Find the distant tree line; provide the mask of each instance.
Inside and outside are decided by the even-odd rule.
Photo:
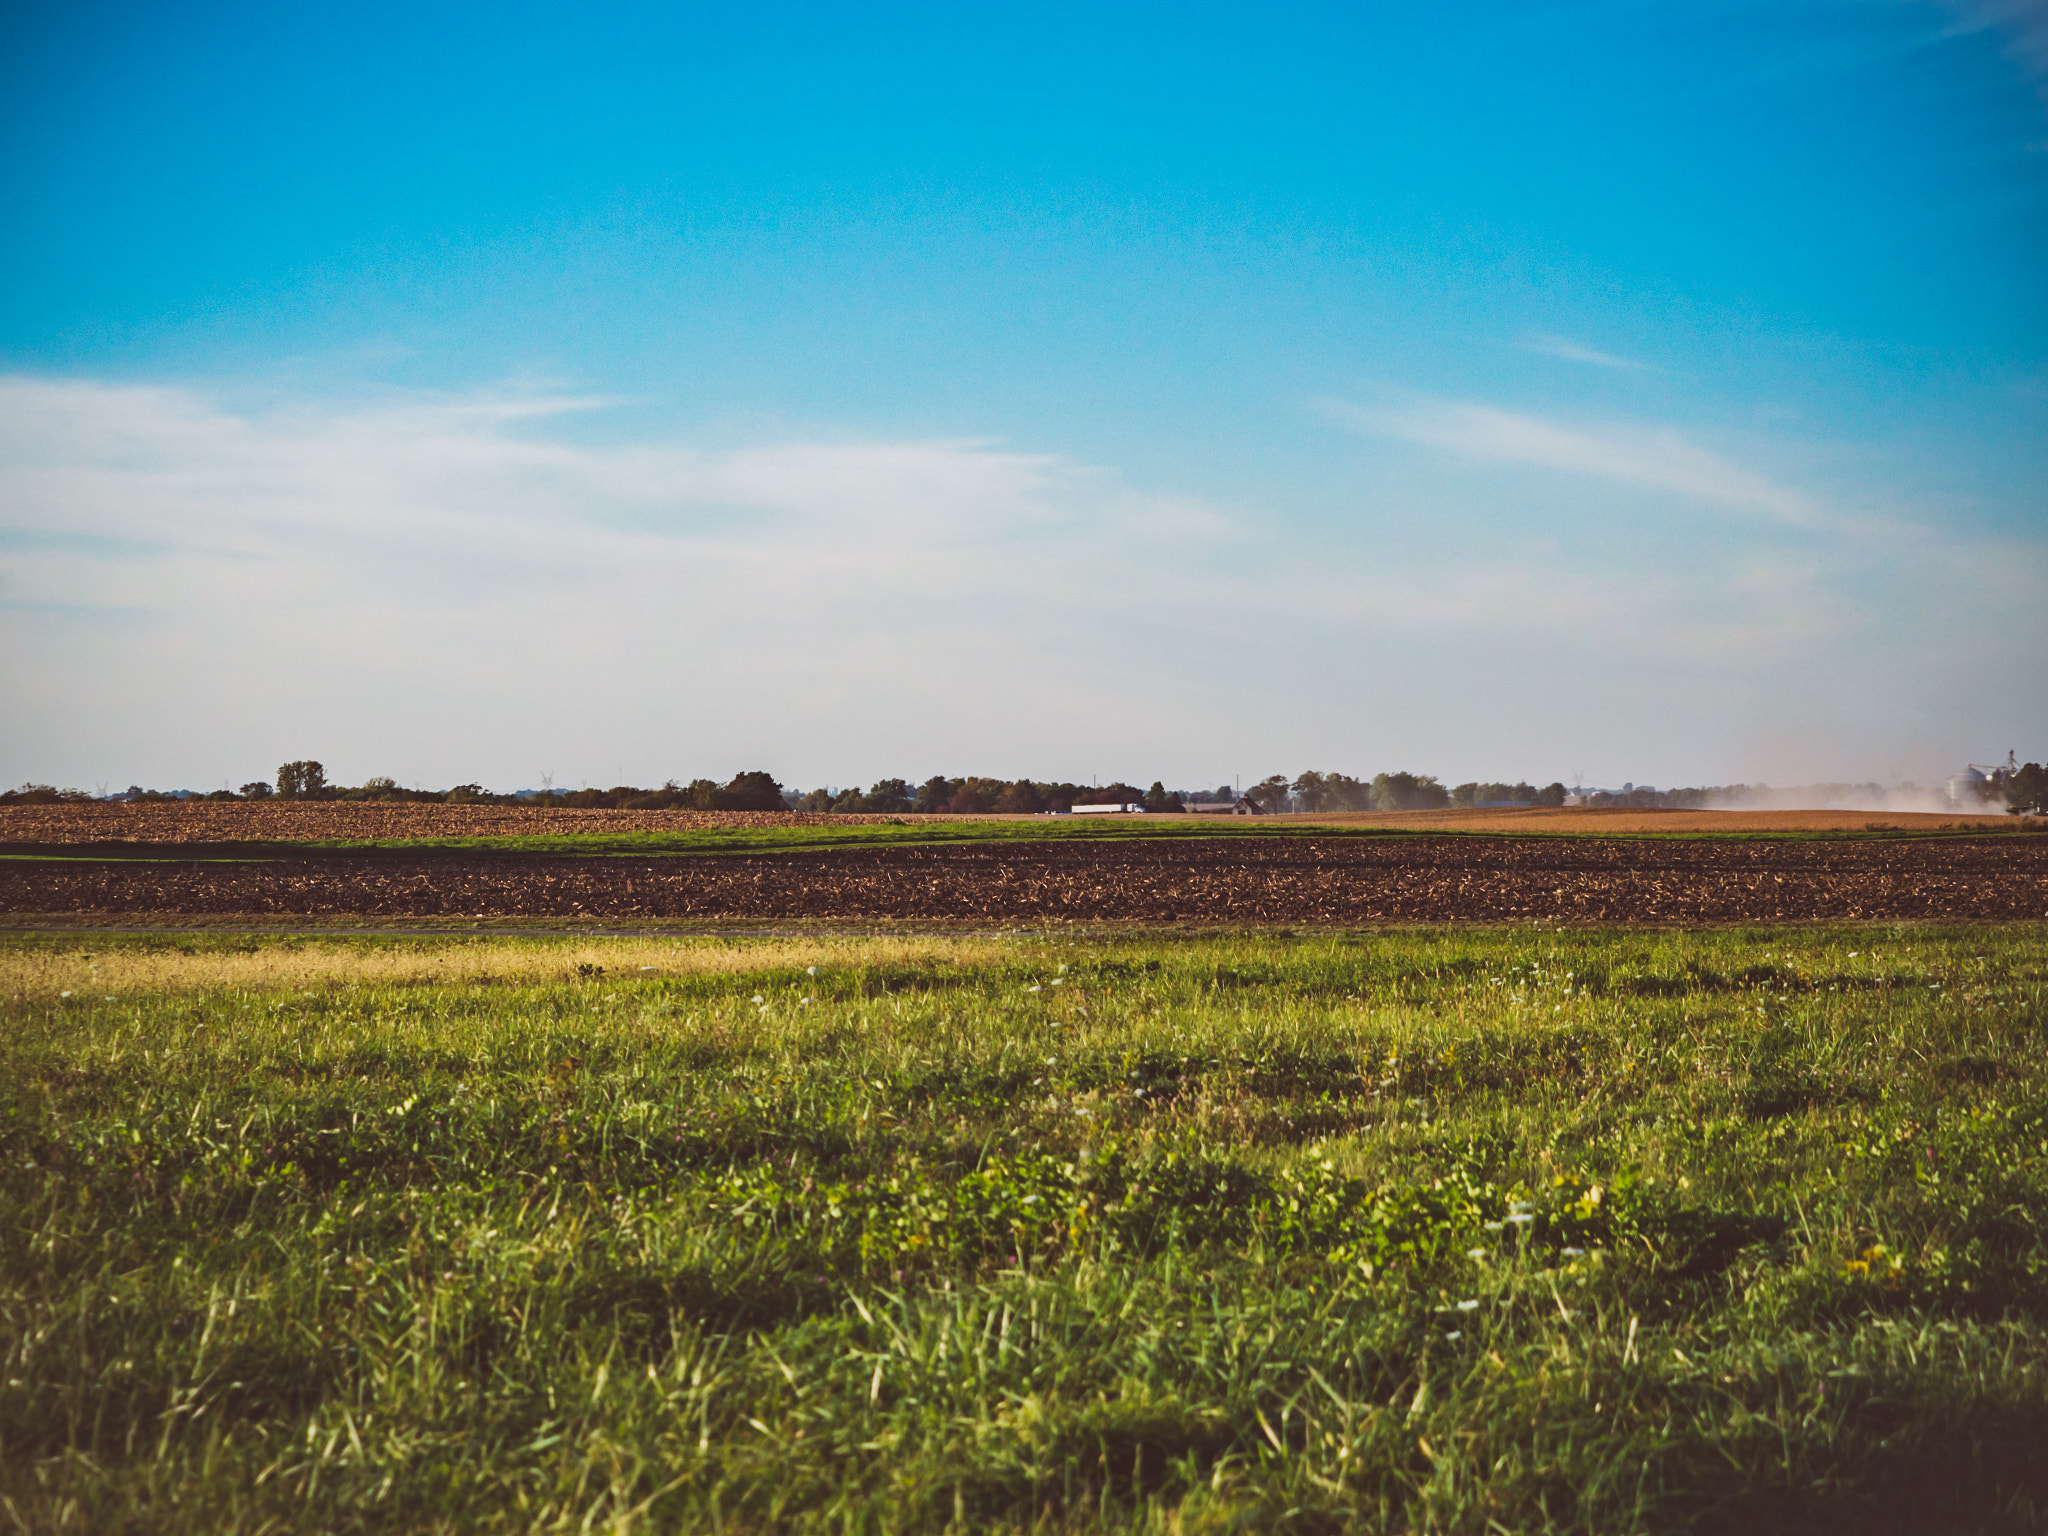
[[[1381,773],[1366,781],[1336,772],[1325,773],[1304,772],[1290,782],[1284,775],[1273,775],[1253,786],[1246,794],[1267,811],[1294,810],[1309,812],[1425,810],[1440,808],[1450,803],[1450,796],[1435,776],[1407,772]]]
[[[1630,785],[1619,791],[1587,791],[1580,797],[1583,805],[1600,808],[1677,809],[1699,809],[1742,798],[1751,791],[1749,786],[1697,787],[1659,791],[1650,786]]]
[[[766,771],[743,771],[724,783],[701,778],[684,785],[672,780],[655,789],[627,786],[516,794],[492,793],[477,783],[460,784],[444,792],[402,788],[390,777],[373,777],[356,787],[328,785],[322,765],[314,760],[281,765],[274,788],[261,782],[244,785],[239,798],[466,804],[531,805],[579,808],[670,809],[733,811],[780,811],[788,808],[782,786]],[[223,791],[208,798],[222,798]]]
[[[1235,803],[1240,797],[1230,784],[1209,790],[1168,790],[1158,779],[1144,790],[1121,780],[1107,785],[935,775],[914,786],[903,778],[883,778],[867,788],[786,789],[767,771],[743,771],[724,783],[704,778],[647,788],[628,786],[495,794],[472,782],[444,790],[407,789],[389,777],[371,777],[357,787],[331,784],[320,761],[307,759],[281,764],[273,781],[246,782],[239,790],[154,792],[135,785],[113,796],[34,783],[0,793],[0,804],[65,804],[116,801],[350,801],[558,806],[571,808],[660,809],[896,814],[1064,813],[1077,804],[1135,804],[1154,814]],[[1562,806],[1569,793],[1560,781],[1538,788],[1527,782],[1466,782],[1448,790],[1432,775],[1393,771],[1362,780],[1339,772],[1270,775],[1245,790],[1242,797],[1269,813],[1377,812],[1494,806]],[[1618,791],[1595,790],[1575,796],[1585,806],[1680,809],[1748,803],[1877,800],[1888,792],[1878,784],[1827,784],[1775,791],[1765,784],[1662,789],[1630,783]],[[2048,768],[2032,763],[1994,771],[1971,791],[1986,804],[2019,813],[2048,814]]]
[[[791,798],[793,809],[834,813],[1007,814],[1038,814],[1069,811],[1074,804],[1139,804],[1154,813],[1183,811],[1188,797],[1184,792],[1168,791],[1159,780],[1143,791],[1123,781],[1101,786],[1047,781],[1011,780],[974,776],[955,778],[940,775],[931,777],[914,787],[904,778],[882,779],[865,790],[854,787],[836,790],[823,787]]]
[[[445,791],[402,787],[391,777],[371,777],[358,786],[330,784],[320,761],[301,760],[281,765],[274,781],[251,781],[236,789],[209,792],[145,790],[138,785],[113,796],[30,783],[14,791],[0,792],[0,804],[90,803],[96,800],[140,802],[307,801],[450,804],[545,805],[584,808],[676,809],[778,811],[790,808],[782,788],[772,775],[761,771],[744,772],[723,783],[701,778],[683,786],[672,781],[655,790],[626,786],[518,794],[489,792],[477,783],[461,784]]]
[[[1456,786],[1450,793],[1450,804],[1460,808],[1498,805],[1560,807],[1565,803],[1567,789],[1561,782],[1555,782],[1539,790],[1525,781],[1512,784],[1471,782]]]
[[[1432,809],[1452,804],[1452,796],[1434,776],[1405,772],[1383,773],[1365,781],[1341,773],[1306,772],[1295,777],[1273,774],[1240,793],[1227,784],[1208,790],[1167,790],[1159,780],[1142,792],[1131,784],[1087,785],[974,777],[960,778],[932,777],[913,789],[906,779],[884,779],[867,789],[819,790],[792,799],[798,809],[832,812],[1002,813],[1031,814],[1066,811],[1076,804],[1141,804],[1149,812],[1177,812],[1206,806],[1231,805],[1243,797],[1269,813]],[[1563,785],[1556,785],[1556,803],[1562,803]],[[1529,791],[1531,803],[1547,792]]]
[[[656,810],[747,811],[783,811],[789,809],[784,789],[770,773],[757,770],[739,773],[726,783],[700,778],[683,785],[671,779],[655,790],[619,785],[606,790],[548,791],[525,797],[496,797],[499,801],[548,806]]]

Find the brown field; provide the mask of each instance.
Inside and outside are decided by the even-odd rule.
[[[0,806],[0,844],[70,844],[107,841],[214,843],[533,836],[726,829],[757,826],[844,825],[904,818],[799,813],[650,811],[357,802],[186,802]]]
[[[1041,819],[990,815],[982,817],[616,810],[346,802],[186,802],[0,806],[0,844],[71,844],[95,842],[202,843],[463,838],[493,836],[546,836],[896,822]],[[2021,823],[2011,816],[1796,810],[1756,811],[1678,811],[1534,808],[1294,815],[1272,818],[1271,826],[1318,825],[1398,829],[1602,834],[1987,829],[2011,830]],[[1158,820],[1207,821],[1218,818],[1206,813]]]
[[[237,862],[0,860],[0,911],[30,923],[38,917],[160,919],[206,915],[469,919],[554,917],[602,921],[887,920],[997,922],[1087,921],[1313,923],[1468,920],[1708,922],[1825,919],[2040,919],[2048,916],[2048,837],[1844,841],[1744,841],[1430,837],[1269,838],[1070,840],[700,857],[338,857]]]

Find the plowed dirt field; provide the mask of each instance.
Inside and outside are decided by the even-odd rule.
[[[1096,920],[1292,923],[1541,919],[1674,922],[1832,918],[2048,918],[2048,836],[1897,841],[1667,841],[1430,837],[1235,839],[1037,843],[705,857],[341,857],[258,862],[0,861],[0,912],[19,916],[224,914],[392,917],[569,917],[595,919],[869,919],[1001,921]]]
[[[109,842],[220,844],[224,843],[602,835],[644,832],[726,832],[743,829],[932,822],[955,828],[972,821],[1045,823],[1044,818],[1006,815],[950,816],[668,811],[553,807],[355,802],[223,802],[185,801],[0,806],[0,844],[21,845]],[[1287,828],[1311,824],[1417,831],[1442,830],[1589,834],[1916,831],[2012,828],[2013,819],[2002,814],[1904,813],[1821,810],[1730,811],[1528,807],[1370,813],[1296,814],[1254,824]],[[1183,826],[1225,821],[1242,828],[1247,822],[1206,814],[1141,819]]]
[[[159,843],[217,843],[588,835],[642,832],[730,831],[734,829],[815,825],[841,826],[890,820],[880,816],[791,813],[666,811],[554,807],[353,802],[221,802],[185,801],[0,806],[0,844],[76,844],[107,841]]]

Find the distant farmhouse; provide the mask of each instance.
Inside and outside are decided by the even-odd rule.
[[[1260,816],[1275,814],[1269,809],[1261,805],[1247,795],[1239,795],[1234,801],[1224,800],[1201,803],[1190,803],[1188,809],[1191,813],[1213,815]]]

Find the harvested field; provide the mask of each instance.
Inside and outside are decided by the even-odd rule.
[[[1826,919],[2033,919],[2048,916],[2048,839],[2027,837],[1832,842],[1575,840],[1412,836],[1380,838],[1255,838],[1045,842],[752,855],[744,857],[340,857],[238,862],[0,861],[0,912],[12,914],[168,915],[193,914],[740,919],[1074,920],[1295,923],[1539,919],[1673,922]]]
[[[186,802],[0,805],[0,844],[315,842],[579,836],[931,823],[955,829],[971,823],[1036,823],[1054,831],[1103,822],[1006,815],[953,816],[619,810],[550,807],[346,802]],[[1665,811],[1632,809],[1491,809],[1287,815],[1252,825],[1289,829],[1312,825],[1416,831],[1439,830],[1607,835],[1972,830],[2014,830],[2026,824],[2011,816],[1837,811]],[[1243,820],[1205,813],[1132,819],[1179,828],[1222,823],[1237,831],[1248,826]]]
[[[556,836],[879,823],[901,818],[801,813],[616,810],[552,807],[351,802],[214,802],[188,801],[0,806],[0,844],[73,844],[109,841],[200,843],[430,839],[512,836]]]

